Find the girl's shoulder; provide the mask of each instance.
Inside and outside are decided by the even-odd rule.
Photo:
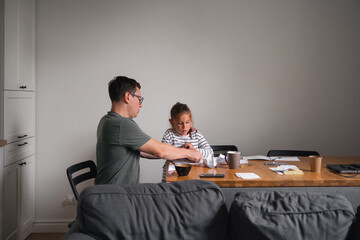
[[[193,134],[202,135],[199,130],[193,127],[191,129],[191,133]]]
[[[177,133],[174,129],[170,128],[166,130],[164,134],[165,135],[176,135]]]
[[[192,131],[192,136],[198,139],[203,139],[204,138],[203,134],[198,130],[196,129]]]

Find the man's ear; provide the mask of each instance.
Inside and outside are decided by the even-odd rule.
[[[127,91],[124,95],[124,101],[125,103],[129,103],[131,94],[128,92]]]

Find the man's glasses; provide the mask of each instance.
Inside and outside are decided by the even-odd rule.
[[[140,105],[141,105],[144,99],[144,97],[137,95],[133,93],[130,93],[131,95],[137,97],[139,100]]]

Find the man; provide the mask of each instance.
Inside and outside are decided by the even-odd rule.
[[[96,149],[98,173],[94,184],[135,184],[139,182],[139,175],[140,169],[139,162],[140,156],[148,158],[158,158],[170,160],[174,159],[185,158],[198,163],[202,158],[200,152],[193,149],[177,148],[165,143],[161,143],[153,139],[142,131],[132,119],[137,116],[142,105],[143,99],[140,92],[141,85],[135,80],[122,76],[118,76],[109,82],[109,95],[112,102],[111,111],[100,120],[97,131],[97,144]]]

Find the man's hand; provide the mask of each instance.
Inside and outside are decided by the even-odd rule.
[[[161,143],[153,139],[151,139],[138,149],[142,152],[142,156],[146,155],[143,153],[147,153],[147,156],[151,155],[161,159],[171,160],[183,158],[186,158],[194,162],[199,162],[202,158],[202,157],[201,153],[193,148],[193,147],[188,149],[182,148],[178,148],[166,143]]]
[[[191,143],[185,143],[182,147],[182,148],[189,149],[195,149]]]
[[[193,148],[188,150],[191,151],[190,156],[188,159],[194,162],[198,162],[202,160],[202,156],[201,153]]]

